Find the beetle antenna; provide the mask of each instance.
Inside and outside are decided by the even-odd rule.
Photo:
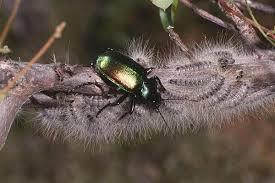
[[[160,112],[159,108],[156,108],[156,109],[160,115],[168,129],[171,133],[172,135],[172,130],[168,125],[168,124],[165,119],[161,112]]]
[[[171,100],[173,101],[180,100],[178,101],[185,100],[197,102],[199,101],[197,100],[186,98],[176,99],[170,98],[172,99],[161,99],[167,101]]]

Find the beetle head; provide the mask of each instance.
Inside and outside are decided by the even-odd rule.
[[[153,79],[148,79],[144,81],[140,93],[141,91],[141,96],[144,102],[145,103],[154,108],[158,108],[160,105],[161,100],[161,96],[159,92],[158,93],[157,85],[156,81]]]

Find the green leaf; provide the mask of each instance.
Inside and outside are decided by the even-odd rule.
[[[174,0],[171,7],[171,20],[173,25],[174,25],[176,13],[178,5],[178,0]]]
[[[162,9],[159,9],[159,13],[161,22],[164,29],[167,30],[167,28],[171,26],[172,23],[170,18],[171,18],[168,14],[167,12]]]
[[[165,10],[161,9],[161,8],[159,9],[159,13],[161,21],[163,27],[167,32],[167,29],[174,26],[175,19],[177,7],[178,5],[178,0],[173,0],[173,1],[172,5]]]
[[[156,6],[163,10],[165,10],[172,4],[174,0],[151,0],[152,3]]]

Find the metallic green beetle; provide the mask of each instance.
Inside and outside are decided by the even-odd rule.
[[[119,52],[111,50],[107,50],[104,54],[98,56],[96,62],[93,66],[98,75],[102,78],[105,83],[110,86],[115,88],[115,89],[123,94],[119,99],[112,103],[109,103],[99,110],[96,116],[98,116],[106,107],[118,105],[124,101],[129,96],[131,105],[130,110],[120,117],[120,120],[128,114],[132,114],[135,108],[136,101],[138,103],[146,104],[149,107],[158,110],[162,99],[159,91],[164,91],[165,89],[162,84],[159,78],[155,76],[148,78],[148,74],[152,71],[153,68],[145,68],[139,64],[129,57]]]

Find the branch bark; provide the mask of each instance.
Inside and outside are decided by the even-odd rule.
[[[218,25],[224,28],[229,30],[236,31],[236,30],[233,24],[228,23],[213,15],[202,9],[201,9],[194,4],[189,0],[180,0],[180,2],[186,6],[186,7],[191,8],[194,12],[195,13],[201,17]]]
[[[253,27],[250,23],[239,17],[241,16],[245,17],[244,16],[242,12],[239,9],[233,2],[224,0],[218,0],[219,7],[223,10],[228,18],[232,20],[237,28],[239,33],[250,46],[254,46],[254,47],[260,44],[261,42],[261,41]]]
[[[23,79],[18,82],[17,86],[10,91],[8,96],[4,100],[0,101],[0,150],[4,145],[9,131],[13,121],[23,105],[29,98],[30,96],[39,91],[48,89],[52,87],[56,81],[56,77],[55,73],[51,67],[47,65],[40,65],[38,64],[33,66],[29,73],[26,74]],[[0,88],[3,88],[11,78],[12,78],[27,64],[4,59],[2,58],[0,62]]]
[[[48,105],[49,103],[53,103],[53,100],[47,101],[43,100],[38,93],[44,91],[66,93],[76,93],[91,96],[103,95],[103,92],[106,92],[108,88],[95,73],[92,68],[88,67],[66,65],[62,64],[34,64],[27,74],[22,79],[18,81],[16,86],[10,91],[8,96],[4,100],[0,101],[0,150],[4,145],[11,126],[17,114],[21,109],[23,105],[30,107],[33,107],[38,104],[44,106]],[[18,62],[1,58],[0,63],[0,89],[6,86],[9,80],[13,78],[19,71],[26,67],[27,63]],[[32,102],[30,106],[30,97],[33,95]],[[85,86],[89,87],[84,88]]]
[[[171,60],[165,68],[156,68],[153,73],[158,76],[167,90],[162,96],[164,105],[162,111],[169,120],[169,128],[173,129],[181,127],[184,129],[194,125],[192,121],[199,124],[199,121],[207,121],[207,125],[222,125],[215,122],[218,121],[231,121],[234,117],[245,114],[250,114],[261,108],[266,109],[274,104],[275,94],[275,51],[263,51],[264,57],[238,56],[228,58],[228,54],[235,54],[235,50],[225,50],[225,52],[232,51],[225,54],[212,48],[214,53],[208,53],[208,57],[204,56],[195,55],[195,63],[188,64],[182,59],[188,59],[185,57],[177,57]],[[76,138],[87,139],[97,139],[105,138],[112,139],[111,135],[131,132],[139,126],[138,130],[144,130],[147,128],[155,128],[155,131],[166,131],[166,127],[162,126],[162,121],[141,106],[137,106],[137,113],[132,114],[130,119],[116,123],[112,122],[119,117],[117,115],[117,110],[121,112],[126,111],[122,105],[115,108],[116,110],[109,110],[103,119],[95,118],[98,109],[110,101],[110,94],[112,100],[118,96],[111,91],[109,86],[104,83],[91,67],[78,66],[59,64],[34,64],[32,68],[16,86],[10,91],[8,96],[0,103],[0,149],[4,144],[13,121],[17,114],[21,108],[34,108],[38,111],[44,111],[42,119],[46,124],[47,128],[51,126],[58,131],[57,133],[69,130],[69,132],[63,132],[70,135],[74,134]],[[12,77],[20,70],[25,67],[26,63],[18,62],[1,58],[0,63],[0,88],[3,88]],[[218,61],[231,60],[235,60],[235,63],[227,63]],[[209,59],[210,62],[206,62],[210,54],[212,55]],[[100,101],[94,98],[100,96]],[[150,124],[150,120],[157,121]],[[88,125],[94,124],[93,128]],[[93,131],[99,129],[104,131]],[[211,62],[216,59],[218,62]],[[115,128],[119,132],[114,132]],[[187,119],[183,121],[179,119]]]

